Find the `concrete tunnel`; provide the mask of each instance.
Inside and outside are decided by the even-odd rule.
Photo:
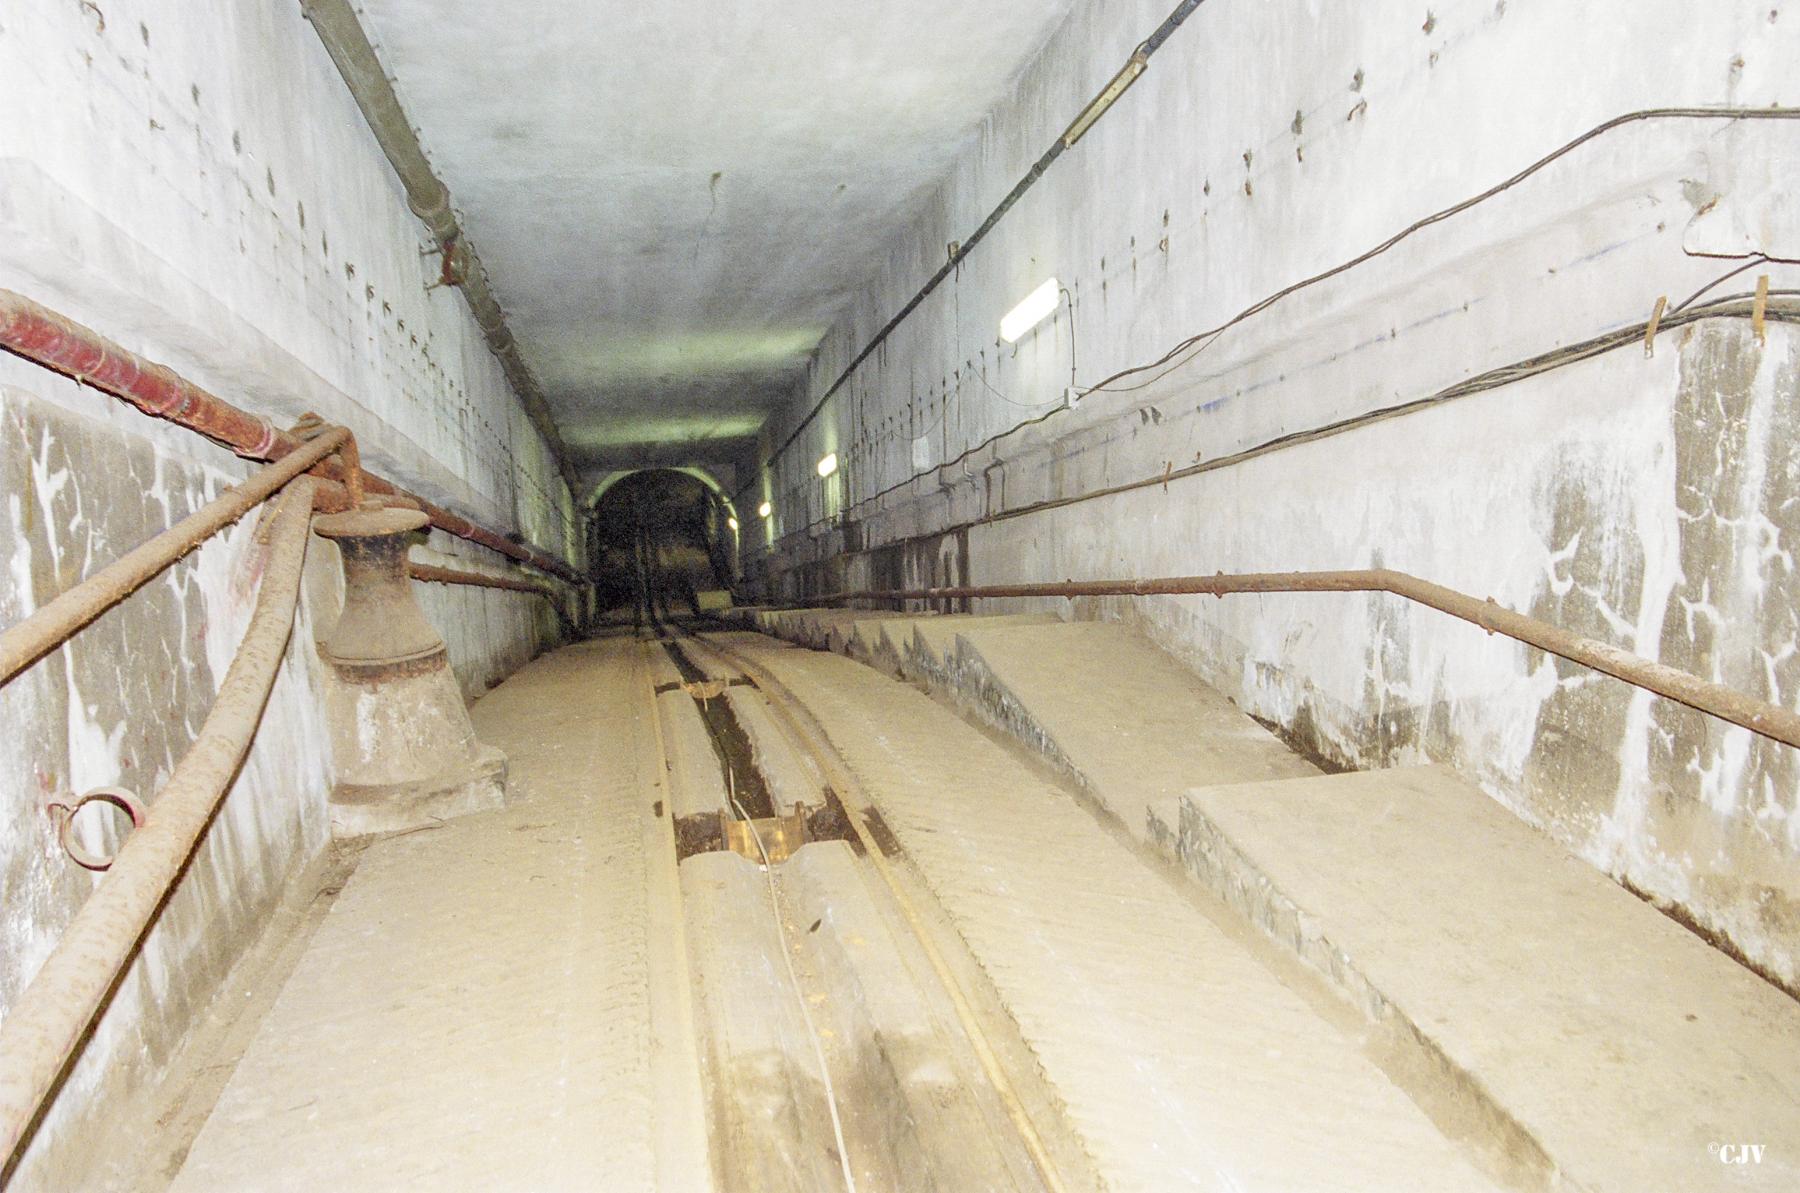
[[[1800,97],[1800,8],[1674,0],[1040,0],[635,4],[612,0],[13,0],[0,8],[0,1042],[0,1186],[8,1190],[1046,1191],[1673,1193],[1800,1189]]]

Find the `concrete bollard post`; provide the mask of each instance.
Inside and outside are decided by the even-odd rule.
[[[326,708],[336,778],[331,799],[333,835],[342,838],[404,829],[504,805],[505,755],[478,742],[449,664],[445,644],[416,603],[407,571],[408,537],[428,523],[424,512],[365,501],[363,508],[315,518],[313,531],[338,543],[344,572],[345,600],[338,624],[319,649],[327,665]]]

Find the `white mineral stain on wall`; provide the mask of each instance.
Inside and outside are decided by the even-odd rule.
[[[102,21],[78,3],[8,6],[0,39],[0,97],[14,114],[0,136],[0,286],[26,293],[280,424],[310,410],[353,426],[370,465],[441,503],[552,549],[576,549],[571,497],[455,290],[426,291],[418,222],[299,6],[111,0]],[[41,807],[47,794],[116,781],[151,799],[201,724],[248,621],[260,572],[253,517],[215,539],[0,692],[0,883],[0,1016],[44,958],[95,881],[56,852]],[[336,617],[335,553],[315,540],[300,614],[259,735],[207,838],[22,1161],[18,1187],[92,1187],[124,1181],[142,1119],[171,1055],[282,891],[329,840],[327,751],[319,719],[317,638]],[[9,622],[246,475],[245,462],[65,379],[0,356],[0,473],[8,503],[0,523],[0,611]],[[479,691],[550,640],[557,628],[516,593],[470,604],[423,593],[428,617],[462,616],[449,647],[466,691]],[[500,562],[493,553],[450,539],[439,549],[481,567]],[[90,813],[95,840],[114,839],[104,813]]]
[[[27,495],[14,492],[7,494],[8,520],[8,582],[5,593],[0,595],[0,606],[13,616],[8,620],[18,620],[30,615],[36,608],[31,580],[32,560],[30,544],[25,532],[24,504]]]

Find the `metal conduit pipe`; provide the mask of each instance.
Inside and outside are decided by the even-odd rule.
[[[1176,595],[1214,595],[1289,592],[1383,592],[1400,596],[1606,674],[1790,746],[1800,748],[1800,714],[1730,688],[1552,624],[1406,573],[1385,569],[1225,574],[1134,580],[1103,580],[847,592],[819,598],[828,601],[867,600],[899,601],[916,600]]]
[[[435,174],[372,45],[348,0],[302,0],[301,7],[338,69],[376,139],[406,191],[410,208],[426,226],[444,258],[443,280],[461,288],[477,324],[555,460],[571,490],[578,480],[561,436],[539,386],[523,360],[477,256],[457,222],[446,186]]]
[[[266,419],[251,414],[193,384],[166,367],[148,361],[91,330],[11,291],[0,290],[0,347],[126,401],[144,412],[197,431],[246,459],[277,460],[300,448],[307,440],[282,432]],[[423,500],[359,468],[357,472],[369,493],[398,496],[417,503],[439,529],[570,581],[583,582],[581,574],[561,560]],[[346,508],[351,498],[335,482],[321,485],[323,508]],[[321,468],[328,480],[349,479],[341,466],[328,461]]]
[[[59,595],[20,622],[0,633],[0,686],[194,549],[217,531],[240,518],[325,457],[344,450],[353,441],[347,429],[336,427],[326,431],[257,473]]]
[[[126,839],[107,874],[75,915],[54,949],[0,1024],[0,1180],[15,1160],[20,1143],[43,1110],[99,1010],[126,969],[150,923],[191,856],[246,754],[283,658],[294,621],[316,487],[311,477],[293,479],[279,497],[268,533],[268,559],[251,620],[201,730],[152,803],[145,823]]]
[[[554,594],[546,585],[529,580],[495,576],[408,561],[408,571],[411,578],[418,581],[493,588],[530,593],[554,600]]]

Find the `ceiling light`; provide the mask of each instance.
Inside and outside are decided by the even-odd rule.
[[[838,469],[838,456],[834,451],[821,458],[817,465],[817,473],[822,479],[830,476]]]
[[[1057,308],[1061,288],[1054,276],[1035,289],[1003,318],[1000,325],[1000,336],[1008,343],[1016,342]]]
[[[767,519],[772,511],[772,506],[770,502],[764,501],[759,506],[757,512],[759,517]]]

